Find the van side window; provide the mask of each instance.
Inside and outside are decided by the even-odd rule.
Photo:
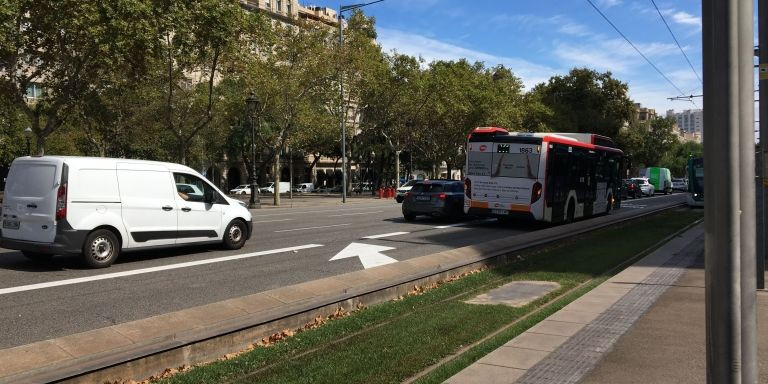
[[[210,185],[197,176],[181,173],[174,173],[174,180],[178,196],[185,201],[196,202],[205,202],[205,193],[212,193],[214,197],[214,203],[222,203],[224,200]]]

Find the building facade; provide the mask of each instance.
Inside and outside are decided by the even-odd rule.
[[[673,110],[667,110],[667,117],[671,117],[676,120],[678,128],[682,133],[687,134],[697,135],[702,138],[703,134],[703,110],[699,109],[693,109],[691,110],[685,110],[681,112],[676,112]]]

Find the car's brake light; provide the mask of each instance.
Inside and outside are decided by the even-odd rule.
[[[533,184],[531,199],[531,204],[535,203],[541,197],[542,193],[542,184],[538,182],[537,182]]]
[[[442,200],[446,200],[446,194],[444,193],[440,193],[438,196],[439,199]]]
[[[59,220],[66,219],[67,211],[67,184],[65,183],[60,185],[57,192],[56,213],[56,219]]]

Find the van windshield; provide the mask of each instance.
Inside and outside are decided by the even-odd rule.
[[[25,164],[21,163],[11,167],[7,180],[6,189],[6,193],[11,196],[18,197],[27,197],[40,198],[48,195],[55,186],[55,182],[56,166],[52,164]]]

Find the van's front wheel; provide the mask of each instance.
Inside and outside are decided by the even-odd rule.
[[[230,250],[236,250],[242,248],[246,240],[246,236],[247,230],[244,222],[240,220],[233,220],[226,229],[223,239],[223,243],[225,247]]]
[[[83,247],[83,261],[88,267],[95,268],[104,268],[108,267],[114,263],[118,256],[120,251],[120,244],[115,234],[109,230],[103,229],[91,232],[88,236]]]

